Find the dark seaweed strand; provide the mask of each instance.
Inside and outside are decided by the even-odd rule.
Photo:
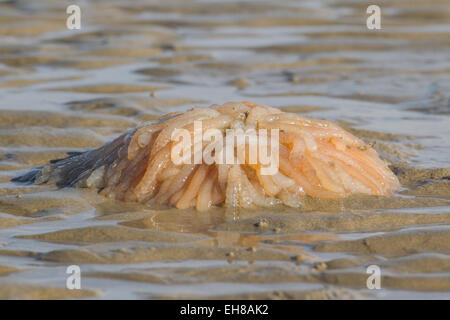
[[[62,168],[65,172],[64,177],[56,184],[61,187],[67,186],[72,187],[84,179],[87,179],[93,171],[102,165],[110,165],[117,156],[118,151],[124,144],[124,140],[126,140],[123,135],[100,148],[92,150],[86,154],[80,156],[79,160],[67,165],[67,170],[63,165]]]
[[[96,169],[103,165],[107,166],[113,163],[123,148],[129,144],[131,138],[136,130],[134,129],[99,148],[84,152],[74,152],[68,153],[69,157],[62,159],[51,160],[49,165],[32,168],[29,172],[14,178],[10,181],[15,182],[31,184],[36,183],[36,180],[43,170],[50,167],[49,178],[43,183],[53,180],[58,187],[72,187],[81,180],[88,177]]]
[[[67,152],[68,157],[59,159],[50,160],[50,164],[54,164],[67,159],[87,153],[89,151],[84,151],[86,152]]]
[[[41,167],[37,167],[33,168],[28,172],[20,176],[12,178],[11,181],[12,182],[22,183],[29,184],[34,184],[35,181],[37,176],[41,171],[43,167],[44,166],[39,166]]]
[[[58,187],[74,187],[77,183],[85,178],[87,179],[93,171],[103,165],[107,166],[111,165],[118,156],[120,156],[120,151],[127,146],[135,130],[131,130],[112,141],[97,149],[95,149],[80,155],[75,158],[68,158],[64,164],[58,163],[57,169],[64,170],[60,173],[61,177],[57,184]]]
[[[12,178],[11,181],[12,182],[31,184],[35,183],[35,181],[38,175],[45,166],[37,166],[39,167],[34,167],[31,169],[26,173],[17,177]],[[50,164],[55,164],[68,159],[87,153],[87,151],[85,152],[67,152],[68,157],[66,158],[50,160]]]

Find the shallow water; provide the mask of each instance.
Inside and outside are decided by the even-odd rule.
[[[44,0],[38,2],[18,1],[0,3],[0,298],[247,298],[300,299],[449,298],[450,286],[450,102],[450,4],[445,0],[379,1],[382,11],[382,31],[367,31],[364,1],[163,1],[82,1],[82,30],[67,30],[65,8],[71,2]],[[302,210],[285,209],[230,212],[220,208],[204,214],[189,210],[160,210],[108,200],[90,191],[14,184],[8,180],[28,169],[69,153],[99,146],[131,127],[169,112],[217,103],[248,100],[323,119],[334,120],[372,144],[398,175],[404,187],[395,197],[357,197],[340,201],[308,201]],[[83,290],[66,290],[66,267],[75,264],[81,266]],[[366,289],[368,265],[379,265],[382,276],[381,290]]]

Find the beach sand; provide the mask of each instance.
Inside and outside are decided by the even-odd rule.
[[[450,3],[442,0],[418,0],[412,7],[407,0],[382,1],[382,30],[367,30],[365,4],[352,1],[274,1],[270,4],[258,2],[136,1],[87,1],[82,7],[82,30],[66,30],[66,7],[57,1],[47,0],[37,3],[26,1],[0,3],[0,298],[49,299],[112,298],[135,299],[234,299],[345,299],[450,298],[450,59]],[[99,146],[140,123],[157,119],[160,115],[201,105],[248,100],[312,117],[334,121],[372,145],[400,179],[403,189],[391,197],[358,196],[337,200],[305,199],[302,210],[287,208],[239,210],[216,208],[207,212],[161,208],[109,200],[91,190],[15,184],[10,179],[48,161]],[[66,290],[67,266],[80,265],[82,290]],[[381,290],[368,290],[366,268],[372,264],[381,267]]]

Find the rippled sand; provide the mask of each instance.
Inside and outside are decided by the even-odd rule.
[[[366,4],[352,1],[285,1],[263,2],[132,1],[88,1],[82,8],[82,30],[66,30],[65,6],[56,0],[0,2],[0,298],[50,299],[59,298],[139,298],[148,299],[199,298],[317,299],[448,298],[450,291],[450,108],[450,4],[445,0],[381,1],[382,31],[366,30]],[[331,119],[368,142],[386,159],[405,187],[393,197],[358,196],[340,200],[306,200],[301,211],[281,207],[276,210],[230,211],[220,208],[202,214],[192,210],[159,209],[109,200],[91,191],[15,184],[9,180],[31,167],[103,144],[127,129],[166,113],[235,100],[250,100],[316,118]],[[381,290],[366,289],[366,267],[377,264],[382,272]],[[67,266],[80,265],[82,290],[66,290]]]

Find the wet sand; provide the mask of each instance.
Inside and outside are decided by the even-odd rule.
[[[258,2],[136,1],[91,1],[82,6],[82,30],[66,30],[65,6],[57,1],[47,0],[35,4],[28,1],[0,2],[0,299],[109,299],[241,298],[246,299],[346,299],[449,298],[450,294],[450,95],[450,4],[443,0],[393,1],[382,1],[382,31],[366,30],[366,5],[352,1],[277,1],[270,4]],[[48,161],[99,146],[140,123],[157,119],[160,115],[201,105],[248,100],[312,117],[335,121],[374,146],[399,178],[403,188],[393,197],[357,196],[339,200],[305,199],[302,210],[286,208],[230,211],[219,207],[207,212],[150,207],[107,199],[89,190],[15,184],[10,179]],[[369,290],[366,286],[368,265],[378,265],[382,271],[381,290]],[[67,266],[80,265],[82,290],[67,290]]]

